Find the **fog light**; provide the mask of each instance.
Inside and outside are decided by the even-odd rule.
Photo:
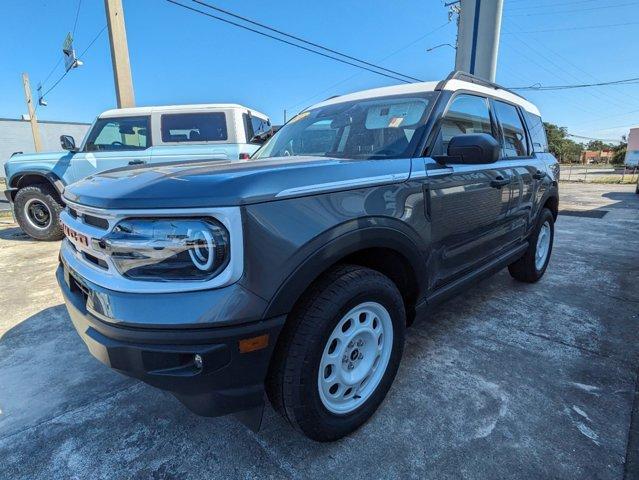
[[[196,354],[194,356],[194,363],[197,369],[202,369],[203,365],[203,360],[201,356],[202,355]]]

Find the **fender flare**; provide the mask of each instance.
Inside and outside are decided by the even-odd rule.
[[[344,231],[344,224],[329,230],[316,237],[303,248],[303,259],[281,284],[271,299],[262,317],[267,318],[288,314],[303,293],[322,273],[348,255],[370,248],[385,248],[393,250],[403,257],[413,270],[417,284],[417,294],[419,299],[425,293],[427,281],[425,258],[418,247],[420,240],[416,232],[397,219],[391,218],[367,218],[350,221],[349,230],[336,236],[337,231]]]
[[[45,170],[26,170],[17,172],[9,179],[8,178],[7,186],[16,190],[12,193],[15,198],[15,194],[22,185],[20,185],[21,179],[26,176],[35,176],[40,177],[43,179],[53,187],[59,195],[61,200],[66,185],[64,181],[53,172]]]

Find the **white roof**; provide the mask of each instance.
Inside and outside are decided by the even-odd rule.
[[[308,108],[314,108],[351,101],[387,96],[434,91],[437,86],[440,82],[419,82],[371,89],[344,95],[332,98],[314,105]],[[536,106],[527,100],[515,94],[500,88],[495,88],[457,79],[450,79],[445,84],[442,90],[452,91],[465,90],[493,96],[494,97],[503,99],[520,106],[529,112],[534,114],[540,117],[540,112]]]
[[[234,109],[249,110],[251,114],[259,117],[268,118],[268,116],[258,111],[238,104],[226,103],[214,103],[210,104],[198,104],[176,105],[152,106],[124,108],[107,110],[99,115],[99,118],[106,118],[124,116],[147,115],[154,113],[161,112],[182,113],[198,111],[218,111],[224,109]]]

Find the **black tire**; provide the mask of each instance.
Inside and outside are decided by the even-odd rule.
[[[543,208],[538,218],[536,228],[530,238],[530,244],[524,255],[519,259],[508,266],[509,272],[513,278],[526,283],[533,283],[538,281],[544,274],[548,265],[551,256],[554,239],[554,218],[552,213],[548,208]],[[535,259],[536,255],[538,237],[542,227],[547,221],[550,227],[550,243],[547,255],[541,268],[537,268]]]
[[[403,351],[406,316],[402,297],[396,286],[389,278],[374,270],[352,265],[342,265],[330,270],[312,285],[289,317],[287,324],[279,339],[266,382],[267,393],[274,408],[307,437],[317,441],[331,441],[336,440],[354,431],[369,419],[384,399],[396,375]],[[321,401],[318,385],[318,372],[323,352],[332,332],[342,317],[352,309],[364,302],[376,302],[382,305],[390,315],[393,328],[393,339],[390,356],[386,369],[377,386],[366,400],[352,412],[338,415],[328,410]]]
[[[57,193],[50,185],[44,184],[35,184],[20,189],[17,193],[14,200],[14,210],[17,221],[24,232],[33,238],[39,240],[50,241],[61,240],[64,236],[61,224],[59,218],[64,207],[61,202]],[[38,212],[44,212],[44,217],[38,217]]]

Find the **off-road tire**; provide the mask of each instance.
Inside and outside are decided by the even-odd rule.
[[[64,236],[59,217],[64,207],[61,202],[57,193],[50,185],[44,184],[36,184],[19,189],[14,200],[14,210],[17,221],[23,231],[31,237],[38,240],[50,241],[61,240]],[[30,200],[34,199],[45,204],[50,213],[50,221],[45,228],[36,228],[27,217],[28,214],[26,208]]]
[[[554,218],[552,213],[548,208],[543,208],[538,217],[534,233],[530,236],[530,244],[524,255],[519,259],[508,266],[509,274],[517,280],[528,283],[534,283],[541,279],[545,272],[551,257],[554,240]],[[551,235],[549,249],[543,266],[539,269],[535,266],[535,259],[538,237],[542,226],[547,221],[549,222]]]
[[[370,418],[384,399],[396,375],[403,351],[406,316],[402,297],[396,286],[389,278],[374,270],[352,265],[341,265],[330,270],[313,283],[292,312],[280,337],[269,370],[266,383],[267,394],[274,408],[296,428],[311,439],[318,441],[333,441],[353,432]],[[318,370],[323,351],[330,336],[340,319],[354,307],[364,302],[376,302],[384,306],[390,315],[393,327],[392,349],[386,370],[377,387],[366,401],[351,413],[339,415],[330,412],[321,401],[318,389]]]

